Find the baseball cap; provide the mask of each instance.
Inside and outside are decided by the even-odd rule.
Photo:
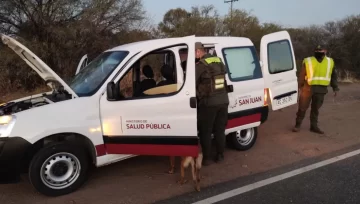
[[[315,49],[315,52],[326,52],[326,50],[325,46],[321,45],[317,45]]]
[[[195,49],[204,49],[204,47],[202,43],[200,42],[196,42],[195,45]]]

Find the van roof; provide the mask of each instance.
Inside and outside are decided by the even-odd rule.
[[[238,45],[243,46],[253,46],[252,42],[249,38],[239,37],[216,36],[215,36],[208,36],[204,37],[195,37],[195,42],[200,42],[206,45],[207,44],[220,44],[224,46],[234,46]],[[132,52],[137,52],[142,51],[144,47],[154,47],[159,45],[160,44],[166,44],[172,41],[177,41],[183,37],[179,38],[171,38],[155,39],[140,41],[135,42],[121,45],[113,48],[107,51],[122,51],[124,50]]]

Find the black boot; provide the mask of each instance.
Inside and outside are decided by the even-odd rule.
[[[214,162],[211,160],[211,156],[210,158],[208,157],[204,157],[202,161],[202,165],[204,166],[208,166],[212,164]]]
[[[215,162],[218,162],[216,163],[223,161],[224,160],[224,156],[223,153],[218,153],[215,158]]]
[[[324,130],[323,132],[318,126],[311,126],[310,131],[318,134],[324,134]]]
[[[301,124],[302,123],[297,121],[294,128],[293,127],[293,132],[299,132],[300,130]]]

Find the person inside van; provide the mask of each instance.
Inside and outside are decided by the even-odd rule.
[[[161,71],[160,69],[162,75],[165,80],[158,82],[157,87],[162,86],[173,84],[176,84],[175,76],[174,76],[176,72],[175,71],[174,67],[173,67],[169,65],[165,64],[161,67]]]
[[[149,65],[145,65],[142,69],[143,74],[146,78],[141,81],[140,83],[141,91],[140,91],[141,93],[149,89],[156,87],[156,81],[154,79],[154,74],[153,70]]]
[[[187,61],[188,53],[186,49],[181,49],[179,52],[181,62],[181,66],[183,70],[184,77],[184,81],[185,81],[186,73],[186,69]]]

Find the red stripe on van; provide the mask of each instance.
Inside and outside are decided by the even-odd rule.
[[[95,146],[96,151],[97,155],[97,157],[101,156],[106,155],[106,149],[104,144],[99,145]]]
[[[106,144],[106,152],[109,154],[129,154],[140,155],[163,156],[197,156],[198,154],[199,149],[197,145],[165,145],[143,144]]]
[[[97,157],[102,156],[108,154],[128,154],[141,155],[164,156],[197,156],[199,150],[197,145],[175,145],[163,144],[165,145],[159,144],[104,144],[100,145],[96,146]],[[243,116],[239,117],[228,120],[227,124],[226,129],[228,129],[261,121],[261,113],[251,114],[253,115]]]
[[[235,127],[244,125],[257,122],[260,122],[261,118],[261,113],[257,113],[252,115],[239,117],[240,118],[235,118],[228,120],[227,124],[226,129],[234,128]]]

